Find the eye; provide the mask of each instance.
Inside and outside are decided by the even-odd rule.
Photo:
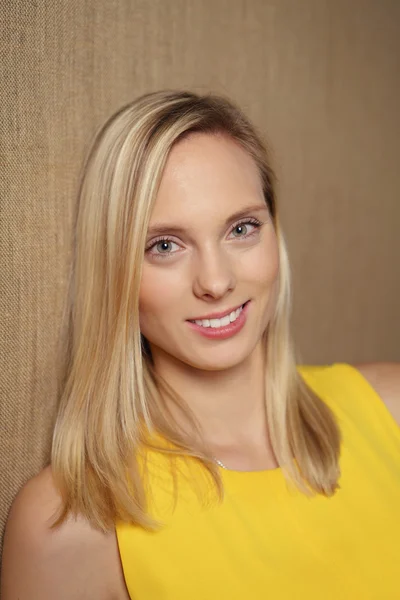
[[[178,252],[168,252],[166,246],[173,244],[178,245],[177,243],[173,241],[169,236],[165,236],[155,239],[150,245],[146,247],[145,251],[151,256],[157,259],[169,258]],[[256,234],[263,223],[254,218],[247,218],[235,224],[230,232],[233,232],[240,228],[241,230],[245,229],[245,235],[234,236],[237,239],[247,239]],[[153,249],[157,247],[163,247],[162,252],[154,252]],[[249,225],[253,226],[254,230],[247,234],[247,230]]]
[[[150,246],[146,248],[146,252],[147,252],[152,256],[158,258],[164,258],[169,256],[174,253],[170,252],[166,252],[165,246],[173,244],[177,245],[173,240],[168,237],[161,237],[163,238],[156,239]],[[164,246],[164,249],[160,253],[156,252],[150,252],[150,250],[152,250],[158,246]]]
[[[255,229],[246,235],[241,235],[237,237],[244,238],[242,237],[247,238],[255,234],[262,224],[260,221],[254,218],[250,218],[252,219],[246,219],[241,221],[235,225],[234,226],[232,231],[234,231],[240,228],[243,230],[243,226],[245,226],[247,232],[247,227],[249,224],[256,228]]]

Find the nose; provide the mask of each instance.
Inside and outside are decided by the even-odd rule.
[[[222,250],[216,251],[210,249],[198,257],[193,267],[193,290],[195,295],[203,299],[215,300],[223,297],[233,289],[235,288],[236,282],[234,267],[232,263],[232,258],[229,258]]]

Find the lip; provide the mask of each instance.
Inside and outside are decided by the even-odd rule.
[[[213,340],[225,340],[239,333],[245,326],[247,319],[247,315],[249,311],[251,303],[250,301],[245,303],[243,310],[240,313],[238,318],[234,321],[229,323],[230,324],[218,328],[204,327],[190,321],[187,321],[189,328],[203,337]]]
[[[230,315],[231,312],[235,311],[249,302],[249,300],[237,306],[234,308],[228,309],[224,311],[220,312],[215,312],[205,316],[197,317],[191,319],[187,319],[187,321],[203,320],[208,319],[208,320],[213,319],[220,319],[228,315]]]

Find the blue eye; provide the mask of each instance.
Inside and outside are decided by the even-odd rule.
[[[250,224],[255,226],[256,228],[257,229],[249,234],[247,235],[251,235],[261,226],[261,222],[260,222],[257,220],[248,220],[237,223],[234,227],[233,230],[233,231],[239,227]],[[249,237],[247,236],[238,236],[241,237]]]
[[[161,244],[174,244],[178,245],[174,240],[167,236],[163,236],[156,239],[150,245],[146,247],[146,252],[151,256],[157,259],[162,258],[160,259],[168,258],[176,253],[174,252],[149,252],[155,247]],[[244,235],[234,236],[238,239],[247,239],[252,236],[256,234],[263,223],[257,219],[253,218],[247,218],[239,222],[234,225],[231,231],[232,233],[236,229],[244,225],[254,225],[254,230]]]
[[[154,243],[149,249],[156,247],[163,244],[172,244],[174,243],[173,240],[172,240],[168,238],[161,238],[163,239],[154,242]],[[160,252],[162,253],[157,253],[156,256],[161,256],[170,254],[172,253],[164,252]]]

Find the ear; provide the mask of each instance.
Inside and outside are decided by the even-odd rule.
[[[382,362],[380,363],[365,363],[352,365],[365,377],[381,398],[400,427],[400,363],[390,362]]]

